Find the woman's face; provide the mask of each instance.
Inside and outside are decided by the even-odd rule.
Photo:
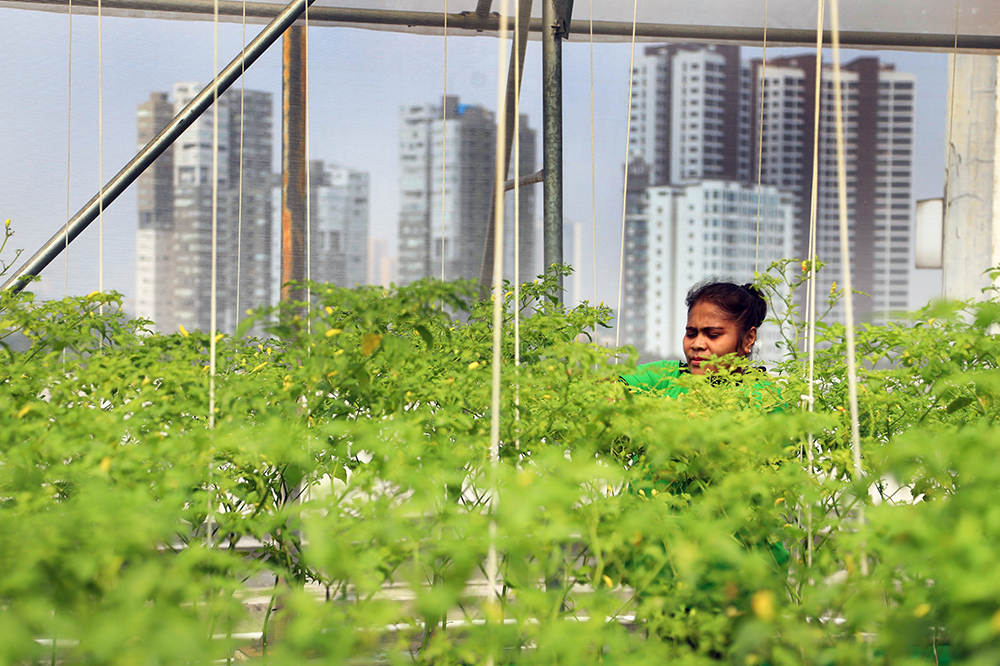
[[[747,356],[755,341],[756,335],[756,327],[751,328],[741,341],[736,323],[729,319],[722,310],[709,301],[699,301],[690,309],[683,344],[690,372],[698,375],[716,371],[716,365],[708,362],[711,357],[721,357],[728,354],[737,353],[742,356]]]

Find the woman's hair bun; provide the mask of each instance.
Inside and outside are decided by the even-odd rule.
[[[698,302],[703,300],[711,302],[724,311],[726,315],[738,324],[741,337],[752,327],[759,327],[764,321],[767,315],[767,303],[759,289],[751,283],[739,285],[729,282],[722,282],[709,280],[695,285],[687,295],[686,304],[689,310]]]

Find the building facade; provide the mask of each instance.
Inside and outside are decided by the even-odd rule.
[[[623,337],[647,354],[661,358],[683,356],[682,339],[687,317],[685,298],[691,286],[709,278],[716,278],[744,283],[752,279],[756,264],[766,265],[787,256],[791,249],[795,197],[772,186],[759,187],[727,180],[704,180],[683,185],[646,187],[633,199],[634,207],[627,217],[625,285],[622,326]],[[758,347],[763,358],[777,358],[779,333],[773,326],[761,331]]]
[[[317,160],[312,162],[310,173],[310,274],[312,280],[350,287],[368,283],[369,173],[332,165],[328,166]]]
[[[273,95],[258,91],[229,91],[218,99],[218,162],[213,165],[214,114],[202,115],[138,180],[137,280],[137,315],[151,319],[155,331],[210,329],[213,255],[212,250],[213,214],[216,221],[216,277],[217,329],[232,332],[243,310],[271,302],[275,282],[271,259],[271,190],[273,185],[272,152]],[[196,83],[176,83],[172,95],[156,92],[137,110],[138,145],[145,146],[203,87]],[[213,170],[217,169],[218,198],[213,202]]]
[[[460,104],[457,97],[447,96],[441,104],[410,105],[402,108],[400,115],[400,198],[398,278],[402,285],[427,277],[442,278],[446,280],[479,278],[481,269],[487,229],[493,203],[493,185],[495,177],[496,122],[494,113],[478,106]],[[534,277],[534,188],[519,188],[518,240],[520,278],[523,282]],[[527,116],[520,118],[520,162],[522,173],[535,171],[535,131],[529,128]],[[510,250],[505,255],[505,277],[513,280],[513,196],[508,193],[505,208],[505,236]]]
[[[814,124],[816,56],[785,57],[765,62],[741,61],[738,47],[691,45],[650,46],[634,65],[631,117],[634,135],[630,138],[626,235],[626,274],[643,275],[650,263],[648,187],[681,187],[712,179],[760,189],[763,208],[765,187],[791,196],[790,243],[781,255],[775,253],[782,246],[768,247],[772,233],[743,240],[761,248],[753,264],[734,278],[749,282],[755,270],[765,271],[772,258],[807,258],[811,211],[813,146],[818,145],[817,256],[826,266],[819,275],[821,293],[843,283],[841,275],[833,73],[830,64],[822,66],[818,143]],[[886,321],[907,307],[912,244],[913,97],[916,77],[864,56],[844,65],[841,83],[853,287],[869,296],[855,296],[854,304],[857,321]],[[649,298],[641,280],[634,285],[626,278],[622,318],[624,340],[641,348],[654,337]],[[831,320],[843,320],[842,305],[830,313]],[[761,228],[778,223],[760,214]],[[715,275],[726,278],[731,274],[721,269]]]

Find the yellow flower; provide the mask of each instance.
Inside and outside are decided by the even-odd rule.
[[[179,325],[179,331],[184,338],[189,337],[189,333],[188,332],[183,325]]]
[[[751,606],[755,615],[765,622],[770,622],[774,619],[775,613],[775,596],[773,592],[765,589],[757,591],[753,596],[751,600]]]

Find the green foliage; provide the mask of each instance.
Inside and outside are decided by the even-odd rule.
[[[428,281],[389,291],[308,284],[309,300],[253,313],[234,336],[217,339],[217,373],[211,378],[208,333],[160,335],[123,316],[114,293],[39,303],[29,293],[0,300],[0,340],[24,335],[26,350],[4,345],[0,382],[7,407],[0,414],[0,665],[52,660],[62,663],[201,663],[230,658],[236,647],[268,663],[389,663],[662,664],[918,664],[946,655],[968,664],[993,663],[1000,645],[1000,528],[998,450],[997,302],[934,305],[916,314],[913,324],[859,327],[863,479],[851,467],[842,327],[822,325],[816,360],[816,411],[800,409],[805,359],[797,353],[767,378],[748,368],[711,381],[690,376],[690,392],[678,399],[627,393],[616,377],[635,368],[587,337],[612,316],[604,307],[564,308],[550,276],[522,288],[519,358],[515,365],[513,295],[505,291],[499,461],[490,461],[492,303],[475,301],[472,286]],[[790,342],[802,340],[793,295],[806,284],[785,262],[760,282],[789,303]],[[269,585],[263,614],[248,590],[261,579]],[[273,337],[256,341],[243,335],[265,325]],[[493,556],[500,588],[487,589]],[[233,638],[247,631],[264,633],[257,643]]]

